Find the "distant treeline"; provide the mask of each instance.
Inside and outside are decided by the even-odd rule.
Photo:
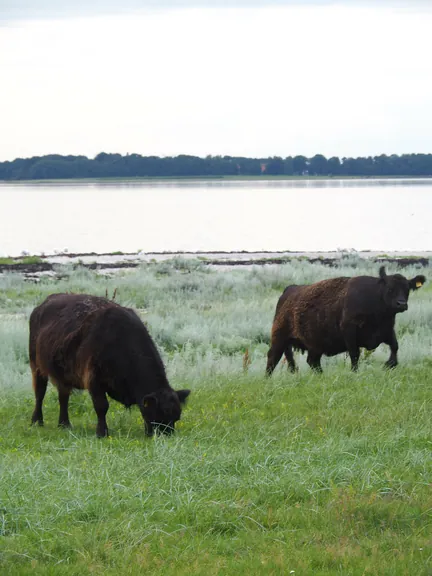
[[[319,153],[311,158],[303,156],[286,157],[252,158],[224,156],[208,156],[204,158],[187,155],[172,157],[142,156],[138,154],[127,155],[100,153],[93,160],[83,156],[72,156],[50,155],[25,159],[17,159],[0,163],[0,180],[29,180],[52,179],[91,178],[172,177],[247,176],[271,175],[308,176],[432,176],[432,154],[383,155],[372,157],[344,158],[333,157],[328,159]]]

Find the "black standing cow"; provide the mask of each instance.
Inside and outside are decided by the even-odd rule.
[[[372,351],[382,343],[389,344],[391,353],[386,365],[391,368],[397,365],[398,344],[394,328],[396,314],[407,310],[409,293],[421,287],[427,281],[422,274],[409,280],[399,274],[387,275],[383,265],[379,271],[379,277],[361,276],[351,278],[342,277],[325,280],[309,285],[292,285],[287,287],[278,302],[272,328],[271,341],[265,374],[270,375],[277,365],[281,357],[285,353],[289,367],[293,372],[296,368],[293,356],[293,349],[308,351],[307,362],[314,370],[321,371],[321,355],[332,356],[345,352],[350,354],[352,370],[357,370],[361,346]]]
[[[68,408],[69,397],[73,389],[87,389],[91,396],[98,420],[96,433],[98,437],[108,436],[106,417],[109,405],[107,395],[126,406],[138,405],[143,417],[147,434],[152,435],[155,429],[168,433],[174,431],[175,424],[180,418],[183,405],[191,391],[187,390],[175,391],[170,387],[161,357],[144,324],[132,309],[126,308],[104,298],[79,294],[53,294],[32,311],[30,318],[29,352],[35,396],[35,407],[31,422],[43,425],[42,405],[49,379],[57,387],[60,407],[59,426],[70,427]]]

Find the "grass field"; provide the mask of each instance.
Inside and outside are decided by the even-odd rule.
[[[210,271],[198,261],[172,260],[105,279],[83,269],[59,280],[47,279],[38,284],[26,283],[16,275],[0,275],[0,574],[64,575],[110,574],[193,575],[269,574],[322,575],[432,575],[431,405],[432,397],[432,281],[427,268],[428,284],[410,297],[410,309],[396,320],[400,346],[399,367],[389,373],[382,369],[389,352],[384,346],[361,360],[359,373],[352,375],[345,355],[323,361],[324,375],[311,374],[304,357],[299,356],[300,373],[293,375],[281,364],[270,381],[263,378],[272,319],[278,295],[289,282],[302,283],[336,275],[377,274],[377,265],[352,260],[336,270],[300,261],[282,266],[220,272]],[[145,439],[139,409],[127,410],[112,400],[107,417],[111,438],[99,440],[95,435],[96,418],[87,393],[75,394],[70,403],[71,431],[57,429],[58,408],[55,390],[50,386],[45,401],[45,428],[29,427],[33,398],[27,352],[28,317],[34,306],[52,292],[77,291],[110,296],[116,287],[118,302],[135,308],[145,321],[161,350],[173,388],[191,387],[192,393],[175,437]],[[243,372],[243,354],[248,348],[251,361],[248,371]],[[403,272],[409,277],[419,273],[414,267]]]

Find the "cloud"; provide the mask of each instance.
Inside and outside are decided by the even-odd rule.
[[[189,7],[229,7],[230,3],[225,0],[2,0],[1,13],[4,18],[17,18],[30,19],[35,18],[95,15],[114,13],[125,13],[133,11],[153,9],[163,9]],[[291,0],[236,0],[236,7],[281,6],[301,3]],[[329,3],[329,0],[307,0],[307,3],[315,3],[320,4]]]
[[[49,19],[8,23],[0,29],[0,71],[4,90],[0,90],[1,129],[0,160],[51,153],[96,155],[99,151],[167,155],[184,153],[259,156],[301,154],[311,156],[318,152],[328,155],[351,156],[387,153],[422,152],[432,150],[432,118],[429,111],[432,98],[432,15],[383,8],[376,8],[337,6],[289,8],[229,9],[152,10],[144,15],[121,14],[110,17]]]
[[[138,11],[153,10],[175,9],[191,7],[200,8],[206,7],[213,8],[263,8],[287,6],[319,6],[330,5],[359,6],[363,5],[376,6],[376,1],[368,0],[236,0],[235,3],[229,0],[0,0],[0,21],[43,19],[93,16],[115,14],[124,14]],[[431,0],[383,0],[382,5],[387,6],[406,7],[411,10],[429,8]]]
[[[259,156],[321,153],[342,156],[429,151],[432,147],[432,118],[429,111],[432,98],[432,16],[372,8],[336,8],[283,9],[274,7],[263,10],[162,10],[143,16],[129,15],[90,19],[83,18],[20,23],[0,29],[0,67],[5,90],[0,91],[0,110],[4,111],[1,124],[0,160],[50,153],[94,155],[101,151],[165,155],[185,153]]]

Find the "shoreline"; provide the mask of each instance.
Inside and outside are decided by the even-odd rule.
[[[359,180],[432,180],[432,176],[400,175],[347,175],[307,176],[285,175],[248,175],[234,176],[202,175],[200,176],[162,176],[122,177],[68,178],[26,180],[4,180],[0,179],[0,185],[29,185],[52,184],[83,184],[108,183],[119,184],[124,183],[169,182],[182,181],[180,182],[215,181],[223,181],[227,182],[246,181],[260,182],[271,181],[316,181]]]
[[[200,264],[218,270],[270,265],[274,266],[281,265],[294,261],[303,261],[313,264],[319,264],[330,267],[337,267],[344,259],[348,264],[351,259],[370,260],[377,264],[381,263],[396,264],[400,269],[413,265],[427,268],[432,262],[432,251],[374,251],[370,250],[358,251],[334,251],[193,251],[136,252],[132,253],[115,252],[99,253],[92,252],[82,253],[60,253],[38,256],[28,256],[12,257],[0,259],[0,274],[7,273],[16,273],[23,274],[26,279],[37,281],[43,276],[60,277],[62,274],[58,267],[67,266],[73,269],[82,268],[96,271],[101,274],[115,273],[121,270],[131,270],[143,265],[155,265],[163,262],[182,259],[191,260],[198,260]]]

